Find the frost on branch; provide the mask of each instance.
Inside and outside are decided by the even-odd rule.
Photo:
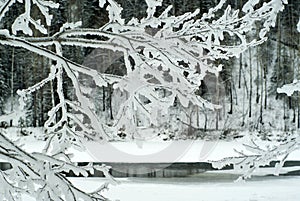
[[[200,9],[177,16],[169,15],[172,5],[160,14],[156,13],[156,8],[161,5],[161,1],[151,0],[145,2],[148,4],[147,17],[140,19],[132,18],[126,25],[111,22],[99,29],[105,32],[105,36],[109,38],[108,42],[113,42],[116,46],[123,47],[117,50],[123,51],[127,74],[114,85],[114,90],[119,90],[126,93],[127,100],[121,105],[113,128],[121,129],[125,127],[128,133],[136,133],[139,126],[144,127],[159,126],[155,120],[164,115],[177,99],[184,108],[190,104],[198,107],[214,109],[219,107],[195,95],[195,94],[203,79],[208,73],[218,76],[223,66],[214,66],[213,63],[218,59],[228,59],[238,55],[249,47],[258,45],[265,41],[267,32],[275,23],[277,13],[282,9],[285,2],[275,0],[265,3],[263,7],[254,8],[256,2],[249,3],[245,5],[243,17],[239,17],[239,11],[233,9],[229,6],[225,7],[226,0],[221,1],[216,7],[211,9],[200,17]],[[260,32],[260,37],[251,41],[247,35],[256,21],[263,21],[263,28]],[[136,115],[141,113],[145,118],[137,120]],[[232,38],[237,42],[233,44],[228,43]],[[107,33],[118,34],[118,36],[111,36]],[[218,13],[222,13],[221,17],[216,17]],[[103,0],[99,3],[104,6]],[[108,1],[109,6],[112,1]],[[78,32],[81,36],[84,34]],[[101,33],[93,33],[96,35]]]
[[[99,5],[100,7],[104,7],[104,5],[107,1],[109,4],[106,9],[108,12],[109,22],[112,23],[119,23],[120,25],[124,25],[124,19],[122,19],[121,14],[121,13],[123,9],[118,3],[113,0],[99,0]]]
[[[35,48],[34,52],[47,57],[54,61],[49,77],[27,90],[23,90],[24,97],[37,90],[45,83],[52,80],[57,80],[57,92],[60,101],[49,113],[49,118],[45,126],[50,133],[55,133],[60,130],[69,134],[65,137],[60,136],[58,140],[65,143],[70,140],[67,136],[71,136],[72,142],[78,142],[80,138],[85,137],[92,139],[98,136],[103,139],[110,139],[119,130],[125,128],[126,132],[133,134],[138,132],[139,128],[152,127],[159,127],[157,119],[166,114],[176,100],[185,108],[191,105],[202,108],[215,109],[220,107],[204,99],[196,94],[203,79],[208,73],[217,76],[222,69],[222,65],[214,66],[215,61],[221,59],[228,59],[238,55],[250,47],[258,45],[265,41],[267,32],[275,23],[275,18],[278,12],[283,9],[285,1],[273,0],[266,3],[261,7],[255,5],[260,1],[249,1],[243,8],[244,13],[240,16],[238,11],[226,5],[226,1],[222,0],[217,6],[201,16],[199,9],[177,16],[170,15],[172,6],[167,7],[162,13],[157,13],[156,8],[162,5],[162,0],[146,0],[148,7],[146,16],[139,20],[134,18],[126,22],[122,17],[122,7],[115,0],[100,0],[99,5],[108,11],[109,21],[103,26],[98,29],[79,28],[80,23],[67,24],[52,36],[36,38],[26,38],[21,41],[16,41],[12,35],[7,37],[13,42],[3,41],[4,44],[26,48],[31,51]],[[126,75],[120,76],[103,74],[72,62],[63,57],[62,50],[64,46],[99,48],[122,52],[126,68]],[[88,93],[89,87],[79,80],[87,76],[94,82],[97,87],[112,85],[114,90],[123,92],[127,99],[119,106],[118,111],[112,126],[108,126],[99,120],[94,111],[94,106]],[[55,8],[56,4],[41,4],[45,1],[33,1],[27,0],[23,2],[26,8],[25,13],[21,15],[23,25],[18,28],[13,28],[15,35],[18,30],[30,35],[31,31],[28,26],[30,18],[30,2],[45,6],[40,10],[46,19],[50,19],[47,8]],[[75,90],[75,100],[68,100],[62,95],[63,88],[62,84],[63,74],[67,75],[72,82]],[[257,39],[251,39],[248,35],[257,21],[263,21],[263,27]],[[47,50],[44,46],[56,46],[55,52]],[[56,122],[56,116],[58,112],[62,113],[61,118]],[[41,26],[34,27],[43,33]],[[138,113],[142,118],[136,119]],[[235,41],[232,45],[229,41]]]
[[[0,200],[7,201],[22,201],[22,196],[27,195],[34,198],[38,201],[58,200],[73,201],[85,200],[86,201],[96,201],[107,200],[101,194],[103,190],[107,189],[107,184],[100,186],[96,191],[88,193],[84,192],[76,187],[66,178],[64,174],[72,171],[74,174],[86,177],[94,172],[95,170],[102,171],[107,178],[111,178],[108,172],[110,167],[102,166],[94,167],[90,165],[79,167],[69,162],[64,161],[39,153],[28,154],[6,138],[1,132],[0,135],[0,157],[1,161],[8,161],[12,167],[7,170],[0,170],[0,184],[1,188],[0,195]],[[115,182],[112,178],[108,181],[114,184]]]
[[[45,26],[43,25],[41,21],[43,19],[38,19],[36,20],[32,18],[31,13],[31,9],[32,5],[30,4],[35,4],[39,9],[43,16],[45,17],[46,25],[49,26],[51,25],[51,21],[53,17],[53,16],[49,14],[49,9],[58,8],[59,4],[55,3],[51,1],[37,0],[24,0],[25,8],[25,12],[19,16],[17,18],[14,22],[12,26],[12,33],[16,35],[18,31],[20,31],[27,35],[32,36],[33,32],[31,28],[30,29],[30,25],[33,25],[35,29],[42,33],[43,34],[47,34],[47,30]]]
[[[29,155],[16,147],[4,137],[0,135],[1,155],[4,160],[12,162],[12,169],[1,173],[1,180],[6,199],[11,199],[19,193],[37,194],[42,201],[49,194],[55,200],[63,199],[76,200],[80,197],[84,200],[99,200],[103,199],[98,193],[92,194],[83,193],[71,185],[60,172],[70,170],[86,175],[86,169],[77,167],[71,164],[66,150],[72,146],[83,148],[82,139],[101,139],[111,140],[119,129],[124,129],[128,133],[136,133],[140,127],[159,127],[159,118],[166,113],[176,100],[184,107],[194,106],[213,109],[220,107],[195,94],[204,78],[208,73],[218,76],[223,66],[214,66],[215,60],[226,59],[237,56],[251,46],[259,45],[266,40],[267,31],[274,25],[276,14],[283,9],[283,5],[287,1],[275,0],[268,1],[261,7],[256,5],[259,1],[250,1],[245,5],[243,14],[239,15],[239,11],[225,6],[226,1],[222,0],[217,6],[201,16],[199,9],[177,16],[170,15],[171,6],[161,13],[156,13],[156,8],[161,5],[162,0],[146,0],[148,7],[146,16],[139,20],[134,18],[127,22],[122,18],[122,8],[115,0],[100,0],[99,5],[108,11],[109,21],[103,26],[96,29],[80,28],[81,22],[71,22],[66,24],[55,34],[47,36],[47,29],[51,24],[51,18],[50,9],[55,10],[59,5],[51,1],[37,0],[6,0],[0,2],[0,22],[15,2],[24,5],[26,11],[12,21],[12,26],[0,30],[0,44],[24,49],[44,57],[50,60],[50,74],[41,81],[26,89],[19,90],[20,99],[26,104],[26,98],[49,82],[55,83],[57,100],[54,107],[48,112],[49,117],[45,125],[48,132],[48,141],[44,153],[49,154],[35,154]],[[74,62],[66,58],[63,51],[65,46],[100,48],[115,51],[122,52],[127,73],[123,76],[101,73]],[[112,86],[116,90],[122,91],[127,98],[118,109],[118,113],[113,124],[109,126],[99,120],[94,110],[94,106],[89,95],[90,87],[81,81],[87,77],[98,87]],[[247,35],[257,21],[263,21],[263,27],[257,39],[250,39]],[[65,97],[63,80],[66,76],[74,89],[74,96],[70,98]],[[35,19],[31,12],[34,4],[38,11],[45,19]],[[32,37],[35,30],[41,33],[42,37]],[[136,115],[143,115],[142,122],[138,122]],[[106,171],[106,167],[97,167]],[[231,45],[229,41],[236,41]]]
[[[282,87],[277,89],[277,92],[280,93],[284,93],[288,96],[290,96],[295,92],[300,91],[300,81],[296,80],[294,80],[294,82],[290,84],[287,84],[283,86]]]
[[[275,170],[273,174],[277,176],[279,175],[282,168],[289,154],[298,149],[300,145],[299,140],[299,136],[295,137],[290,137],[286,141],[281,143],[277,145],[270,145],[266,146],[260,145],[251,140],[251,144],[244,144],[245,151],[240,151],[234,150],[241,156],[225,158],[221,160],[217,161],[212,161],[213,167],[220,169],[228,165],[232,164],[235,172],[241,174],[237,181],[245,180],[251,178],[252,175],[261,168],[269,165],[273,161],[280,161],[275,164]]]

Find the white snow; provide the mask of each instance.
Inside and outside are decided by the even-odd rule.
[[[293,83],[284,85],[283,87],[277,89],[278,94],[279,93],[284,93],[288,95],[286,96],[290,96],[295,92],[296,92],[300,90],[300,81],[296,80],[294,80]]]
[[[264,176],[273,174],[276,168],[262,168],[255,173],[253,178],[245,183],[237,182],[239,183],[232,182],[240,175],[236,170],[209,171],[197,174],[190,177],[178,178],[128,178],[116,179],[121,183],[115,186],[110,186],[109,190],[104,192],[104,196],[108,197],[110,200],[135,201],[180,201],[184,200],[191,201],[280,201],[296,201],[300,196],[299,186],[300,184],[300,177],[294,177],[286,176],[284,177]],[[111,143],[89,142],[84,143],[87,149],[86,153],[73,150],[68,151],[74,154],[73,161],[81,162],[86,161],[93,162],[133,162],[140,163],[145,162],[149,163],[160,162],[207,162],[211,160],[215,160],[238,155],[233,149],[243,150],[247,153],[243,144],[250,140],[248,136],[230,141],[205,141],[201,140],[169,141],[125,142],[109,142]],[[38,129],[34,128],[25,128],[29,135],[21,137],[14,134],[20,132],[20,128],[10,128],[5,130],[8,137],[15,140],[19,138],[19,143],[22,144],[24,149],[30,152],[40,152],[46,143],[40,139],[38,141],[39,133],[45,132],[42,128]],[[74,185],[83,190],[91,192],[108,180],[104,178],[76,178],[69,178]],[[295,151],[289,156],[287,160],[300,160],[300,151]],[[299,170],[299,167],[287,167],[282,169],[280,173]],[[256,143],[260,143],[262,147],[267,146],[270,142],[259,140],[257,139]],[[23,196],[22,201],[33,201],[33,199],[27,196]]]
[[[158,179],[138,179],[130,178],[117,180],[121,183],[115,186],[110,186],[108,191],[104,191],[104,195],[112,200],[131,201],[284,201],[295,201],[299,200],[300,194],[299,188],[300,182],[300,177],[269,178],[265,178],[262,180],[258,178],[255,180],[244,183],[235,183],[230,181],[230,178],[219,181],[213,180],[206,179],[213,176],[212,175],[203,175],[203,176],[191,178]],[[75,186],[88,192],[95,190],[96,186],[106,181],[102,178],[69,178]],[[22,200],[25,201],[34,201],[29,196],[24,196]]]
[[[155,179],[122,179],[120,185],[114,186],[110,186],[109,190],[104,195],[112,200],[133,201],[283,201],[295,201],[299,199],[300,195],[299,187],[300,183],[300,177],[270,178],[266,178],[263,180],[250,181],[246,183],[234,183],[229,180],[214,182],[207,182],[207,177],[201,177],[197,178]],[[75,183],[75,185],[85,190],[90,191],[101,182],[104,180],[97,178],[86,179],[74,178],[70,179]]]
[[[218,141],[190,140],[166,141],[158,141],[154,139],[151,141],[109,142],[99,142],[89,141],[84,143],[86,151],[82,152],[70,148],[69,153],[74,153],[73,162],[100,162],[143,163],[157,163],[161,162],[165,163],[182,162],[207,162],[215,160],[219,160],[228,157],[239,156],[235,150],[244,151],[244,153],[248,153],[243,145],[250,142],[250,137],[245,137],[229,141],[220,140]],[[18,142],[27,152],[41,152],[45,145],[45,142],[41,139],[37,140],[40,135],[39,133],[44,132],[42,128],[39,129],[35,128],[26,128],[27,132],[29,132],[29,136],[22,136],[24,137],[17,136],[13,133],[20,133],[21,128],[11,128],[7,130],[7,137],[13,140],[19,139]],[[300,160],[300,150],[292,152],[288,157],[287,160]],[[274,142],[258,140],[255,142],[262,146],[274,145]]]

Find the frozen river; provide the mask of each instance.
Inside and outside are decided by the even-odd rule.
[[[178,178],[125,178],[119,179],[120,184],[115,186],[110,186],[109,190],[105,192],[105,195],[112,200],[131,201],[296,201],[300,200],[300,177],[296,176],[266,177],[257,177],[245,183],[236,183],[232,181],[237,177],[229,174],[218,175],[209,173],[205,173],[203,174],[199,174],[192,177]],[[98,178],[89,178],[87,179],[77,178],[70,179],[80,188],[92,191],[98,185],[102,183],[104,179]]]
[[[300,201],[300,176],[282,176],[278,177],[272,176],[255,177],[247,182],[234,182],[238,175],[226,174],[218,174],[210,172],[193,175],[192,177],[164,178],[117,178],[119,184],[114,186],[110,185],[108,190],[104,191],[104,195],[111,200],[130,201]],[[87,178],[77,177],[69,178],[74,185],[83,190],[90,192],[94,191],[106,181],[104,178],[98,177],[91,177]],[[24,196],[21,201],[34,201],[30,197]]]

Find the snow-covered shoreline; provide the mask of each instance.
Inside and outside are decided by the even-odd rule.
[[[214,181],[208,182],[202,178],[198,178],[162,179],[133,179],[135,178],[118,179],[120,185],[110,186],[108,190],[103,192],[105,196],[112,200],[133,201],[204,201],[283,201],[295,201],[299,199],[300,195],[299,187],[300,183],[300,177],[286,177],[278,178],[271,177],[267,178],[249,181],[245,183],[235,183],[229,180],[225,181]],[[100,184],[105,182],[105,178],[69,178],[73,184],[81,189],[91,192]],[[31,198],[25,196],[22,201],[31,201]]]
[[[235,150],[241,151],[247,153],[243,144],[248,144],[252,138],[249,135],[244,137],[231,140],[232,141],[224,140],[207,141],[203,140],[180,140],[166,141],[154,139],[146,141],[108,142],[99,142],[91,141],[85,142],[86,151],[82,152],[71,148],[68,152],[74,154],[73,161],[76,162],[96,162],[119,163],[175,163],[173,162],[184,163],[208,162],[222,159],[228,157],[238,156],[238,154]],[[32,133],[24,137],[16,136],[20,129],[16,128],[6,129],[7,136],[13,140],[17,140],[21,147],[30,153],[35,152],[41,152],[45,145],[44,141],[38,137],[43,130],[42,128],[28,129]],[[287,161],[300,161],[300,150],[296,150],[288,156]],[[274,142],[266,141],[256,138],[256,143],[262,146],[274,145]]]

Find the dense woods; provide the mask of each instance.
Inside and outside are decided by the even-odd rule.
[[[207,109],[190,106],[186,108],[176,102],[169,112],[169,116],[162,119],[161,125],[164,133],[171,137],[183,135],[194,136],[204,131],[219,130],[225,133],[229,131],[246,130],[265,132],[272,130],[295,130],[300,128],[300,98],[298,92],[290,97],[276,92],[276,88],[300,78],[300,36],[296,29],[299,18],[300,0],[292,0],[286,7],[284,11],[279,14],[276,27],[268,34],[269,40],[261,45],[246,51],[238,58],[228,61],[221,60],[216,62],[222,63],[224,67],[219,77],[212,75],[207,75],[202,82],[197,93],[211,102],[221,105],[222,109],[214,111]],[[48,59],[20,48],[1,46],[0,51],[0,114],[8,114],[17,110],[18,100],[17,90],[27,88],[47,77],[50,70],[51,63]],[[54,13],[53,25],[49,29],[49,34],[55,33],[65,22],[73,22],[82,21],[82,27],[100,27],[108,21],[105,9],[98,7],[98,0],[73,0],[69,1],[61,0],[59,9]],[[106,50],[69,46],[64,49],[64,56],[76,62],[95,69],[100,72],[118,75],[124,75],[126,71],[121,53]],[[7,123],[8,126],[17,126],[21,127],[30,126],[36,127],[43,126],[48,116],[48,111],[58,102],[58,95],[55,91],[55,84],[51,81],[34,93],[27,100],[26,111],[19,118]],[[119,92],[115,91],[111,85],[96,91],[91,91],[97,115],[109,125],[116,116],[117,107],[124,98]],[[172,14],[177,15],[200,8],[201,13],[207,12],[209,8],[216,5],[219,1],[193,0],[168,0],[159,9],[164,10],[169,4],[173,5]],[[144,1],[130,0],[118,0],[124,9],[122,15],[129,20],[134,16],[138,18],[145,16],[147,6]],[[6,16],[1,27],[9,27],[15,17],[22,13],[24,8],[16,3]],[[234,8],[240,8],[246,2],[242,0],[231,0],[227,2]],[[64,95],[71,98],[74,92],[72,87],[64,87]],[[256,36],[262,24],[257,23],[251,35]],[[64,85],[68,86],[69,80],[65,76]],[[40,33],[36,31],[34,35],[38,37]],[[88,79],[81,82],[89,83]]]

